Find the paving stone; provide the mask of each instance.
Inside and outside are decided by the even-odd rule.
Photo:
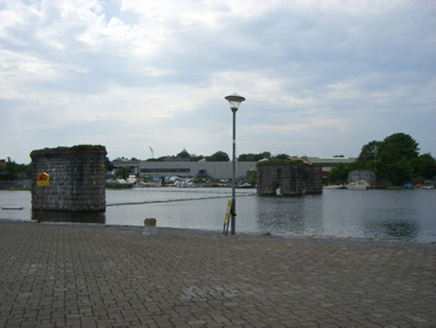
[[[11,327],[229,327],[395,327],[436,327],[436,244],[425,243],[292,237],[265,237],[239,234],[224,238],[220,233],[160,228],[158,235],[143,237],[141,228],[92,225],[23,222],[0,220],[0,326]]]

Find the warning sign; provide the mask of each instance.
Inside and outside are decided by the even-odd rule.
[[[229,200],[225,216],[224,224],[223,229],[223,235],[224,233],[227,237],[229,227],[230,217],[232,205],[232,200]]]
[[[49,174],[48,174],[44,172],[39,174],[38,173],[37,180],[37,186],[41,186],[44,187],[49,186],[49,182],[50,178]]]

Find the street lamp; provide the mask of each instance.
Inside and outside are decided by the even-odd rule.
[[[235,177],[236,165],[235,155],[236,149],[236,112],[239,106],[245,99],[245,98],[236,94],[235,94],[224,97],[229,103],[231,110],[233,114],[233,135],[232,158],[232,196],[231,213],[230,211],[231,217],[231,234],[235,236],[235,230],[236,208],[235,187],[235,183],[236,175]]]

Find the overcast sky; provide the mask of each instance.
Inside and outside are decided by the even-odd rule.
[[[330,157],[334,155],[358,156],[363,145],[399,132],[409,134],[419,143],[422,153],[436,154],[436,0],[336,0],[196,0],[141,1],[137,0],[0,0],[0,159],[9,157],[19,163],[29,163],[31,150],[82,144],[105,145],[110,159],[121,157],[151,158],[151,146],[155,158],[180,153],[184,148],[191,154],[210,155],[220,150],[231,155],[232,135],[232,115],[225,96],[236,92],[246,98],[237,112],[237,154],[270,151],[273,155],[283,153],[301,156]]]

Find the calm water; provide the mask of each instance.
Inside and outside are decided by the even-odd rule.
[[[265,233],[269,232],[274,235],[287,235],[294,234],[345,237],[352,237],[409,239],[424,241],[436,241],[436,190],[376,190],[362,191],[340,190],[324,190],[323,194],[300,197],[257,197],[253,189],[237,190],[236,216],[236,232]],[[144,218],[157,218],[157,226],[164,227],[210,230],[222,230],[227,203],[230,198],[231,190],[222,188],[188,189],[166,188],[148,188],[127,190],[107,190],[106,196],[107,208],[105,215],[105,223],[111,225],[120,225],[143,226]],[[22,206],[24,210],[0,210],[0,218],[20,220],[31,220],[30,206],[31,194],[25,191],[0,191],[0,206]]]

